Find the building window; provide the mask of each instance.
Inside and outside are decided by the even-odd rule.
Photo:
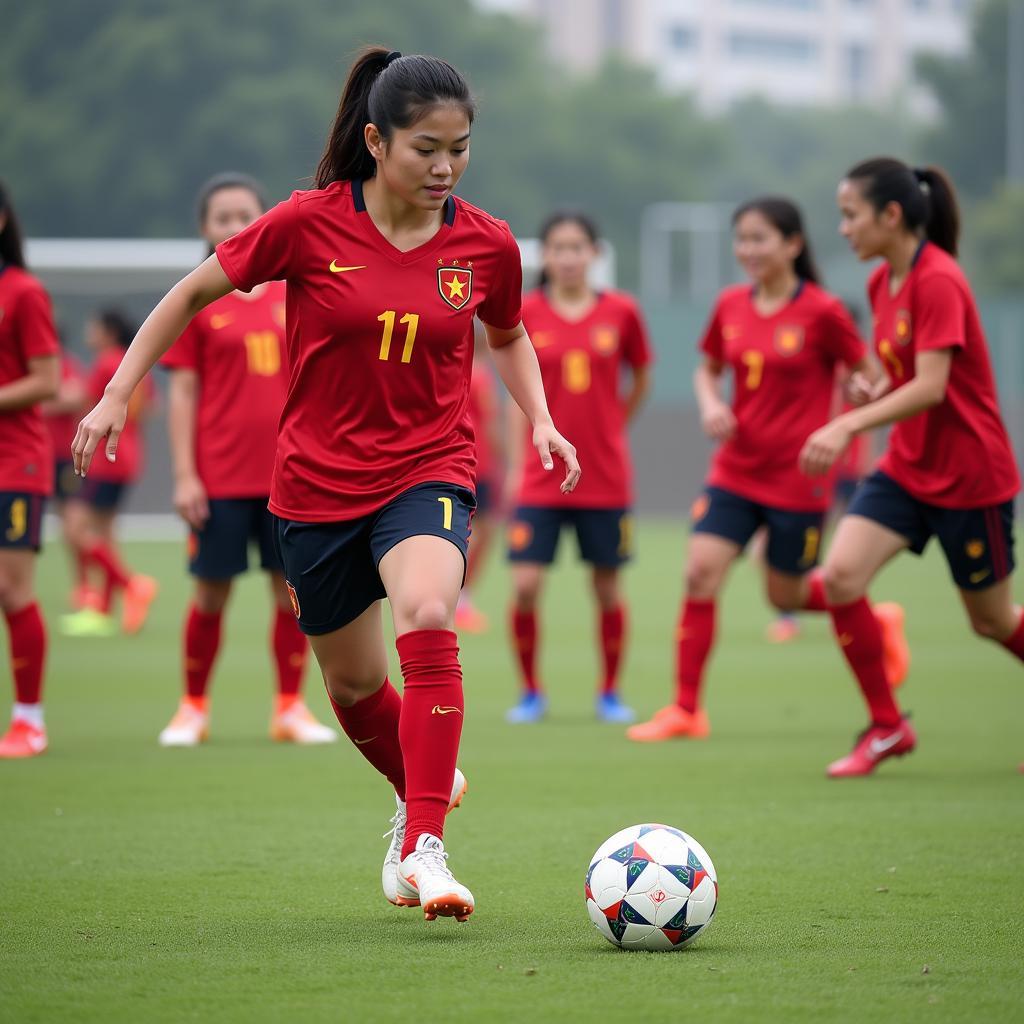
[[[818,57],[818,45],[813,39],[801,36],[766,34],[743,31],[734,31],[729,34],[728,41],[729,50],[736,56],[759,60],[783,62],[788,61],[810,62]]]
[[[693,26],[681,24],[670,25],[669,34],[669,41],[672,51],[685,52],[697,49],[698,32]]]

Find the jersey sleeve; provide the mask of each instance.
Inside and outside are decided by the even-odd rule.
[[[293,193],[291,197],[271,209],[234,236],[219,244],[215,251],[225,274],[237,289],[248,292],[261,283],[287,278],[291,269],[299,228],[299,207],[297,194]]]
[[[966,343],[967,327],[967,305],[962,291],[953,280],[937,275],[924,277],[915,283],[912,326],[915,351],[920,352],[964,347]]]
[[[721,302],[718,301],[706,326],[698,346],[700,352],[716,362],[725,363],[724,338],[722,327],[722,317]]]
[[[160,360],[160,365],[169,370],[179,370],[183,369],[198,370],[198,351],[200,339],[200,332],[194,319],[178,339]]]
[[[26,288],[18,298],[14,311],[15,332],[24,360],[59,355],[60,347],[53,321],[50,300],[44,288],[33,281],[31,287]]]
[[[90,371],[86,383],[89,396],[93,401],[98,401],[103,397],[105,388],[116,369],[116,364],[112,364],[110,360],[104,355],[100,355],[95,362]]]
[[[867,348],[860,336],[852,317],[840,301],[836,300],[828,306],[823,315],[823,326],[825,338],[825,349],[837,361],[850,368],[862,361],[867,356]]]
[[[623,357],[630,366],[637,368],[648,365],[652,362],[654,357],[647,329],[641,313],[635,304],[631,302],[626,309],[624,320],[623,349]]]
[[[478,317],[486,324],[501,330],[508,330],[517,326],[522,319],[522,263],[519,248],[511,230],[505,225],[505,246],[495,270],[495,280],[486,297],[479,307]]]

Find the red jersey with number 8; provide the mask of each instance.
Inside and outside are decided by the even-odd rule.
[[[199,388],[195,442],[196,471],[210,498],[253,498],[269,496],[276,450],[278,425],[287,394],[288,370],[285,349],[285,283],[272,281],[257,298],[247,298],[236,291],[210,304],[197,315],[160,363],[170,370],[193,370],[197,375]]]
[[[968,283],[956,260],[938,246],[925,241],[901,288],[891,296],[888,263],[878,268],[869,280],[868,291],[875,318],[875,345],[880,358],[896,389],[915,377],[915,354],[926,351],[952,350],[952,362],[944,399],[936,405],[894,425],[879,468],[919,500],[942,507],[970,509],[1004,503],[1017,493],[1020,483],[1015,458],[1000,412],[992,368],[980,318]]]
[[[265,281],[286,279],[289,385],[278,440],[269,509],[280,517],[307,522],[343,521],[371,513],[417,483],[437,481],[474,489],[474,442],[467,410],[472,359],[472,317],[500,329],[512,329],[521,321],[521,259],[509,226],[454,196],[444,206],[442,226],[431,239],[406,253],[396,249],[378,230],[367,211],[360,182],[336,182],[321,190],[299,191],[216,248],[219,261],[230,281],[243,292]]]
[[[809,435],[829,421],[832,411],[836,370],[839,363],[851,368],[866,357],[866,348],[842,302],[811,282],[803,282],[794,298],[774,314],[765,317],[756,310],[750,285],[730,287],[722,292],[699,347],[714,362],[732,367],[734,378],[733,411],[737,422],[734,436],[720,445],[712,460],[708,483],[767,506],[796,511],[821,511],[831,503],[833,478],[810,478],[799,471],[798,456]]]

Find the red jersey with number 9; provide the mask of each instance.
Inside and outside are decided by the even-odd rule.
[[[938,246],[926,241],[896,295],[890,295],[890,268],[886,262],[870,278],[868,291],[875,318],[875,347],[884,366],[896,388],[914,378],[916,353],[949,349],[953,353],[944,401],[894,425],[879,468],[919,500],[942,507],[971,509],[1004,503],[1017,493],[1020,482],[1014,454],[1000,414],[993,373],[981,322],[969,285],[956,260]]]
[[[268,280],[286,279],[289,385],[278,440],[269,509],[280,517],[307,522],[343,521],[371,513],[417,483],[437,481],[474,489],[474,441],[467,411],[472,359],[472,317],[500,329],[512,329],[521,321],[521,258],[509,226],[454,196],[445,203],[443,225],[431,239],[406,253],[396,249],[377,229],[367,211],[360,182],[336,182],[321,190],[299,191],[216,248],[219,261],[230,281],[243,292]]]
[[[556,465],[550,472],[544,469],[532,446],[532,432],[527,425],[518,502],[527,506],[622,509],[632,506],[632,474],[621,385],[623,367],[641,367],[651,362],[651,349],[641,315],[632,297],[617,291],[601,291],[592,309],[580,320],[568,321],[553,308],[543,290],[538,288],[524,299],[523,316],[538,358],[551,414],[558,429],[576,446],[578,458],[584,470],[577,488],[566,496],[559,491],[563,476]]]
[[[213,498],[253,498],[269,496],[276,450],[278,426],[287,393],[288,371],[285,347],[285,283],[272,281],[258,297],[248,298],[237,291],[223,297],[200,312],[160,363],[170,370],[192,370],[197,374],[199,390],[195,442],[196,470],[208,495]]]
[[[796,511],[821,511],[831,503],[833,478],[810,478],[799,471],[798,456],[809,435],[829,421],[832,411],[837,364],[853,367],[866,357],[866,348],[842,302],[811,282],[803,282],[794,298],[771,316],[762,316],[755,307],[750,285],[730,287],[722,292],[700,345],[701,351],[716,363],[730,366],[734,375],[733,410],[737,424],[734,436],[720,445],[712,460],[708,483],[767,506]]]
[[[53,322],[49,297],[39,281],[22,268],[0,264],[0,386],[15,382],[28,374],[30,359],[59,355],[60,349]],[[0,491],[45,495],[52,494],[54,473],[53,464],[54,455],[49,431],[37,404],[24,408],[0,412]]]

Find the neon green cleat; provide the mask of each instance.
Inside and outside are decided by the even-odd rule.
[[[61,617],[60,629],[62,634],[69,637],[104,638],[113,636],[118,633],[118,626],[116,620],[111,616],[92,608],[84,608],[76,612]]]

